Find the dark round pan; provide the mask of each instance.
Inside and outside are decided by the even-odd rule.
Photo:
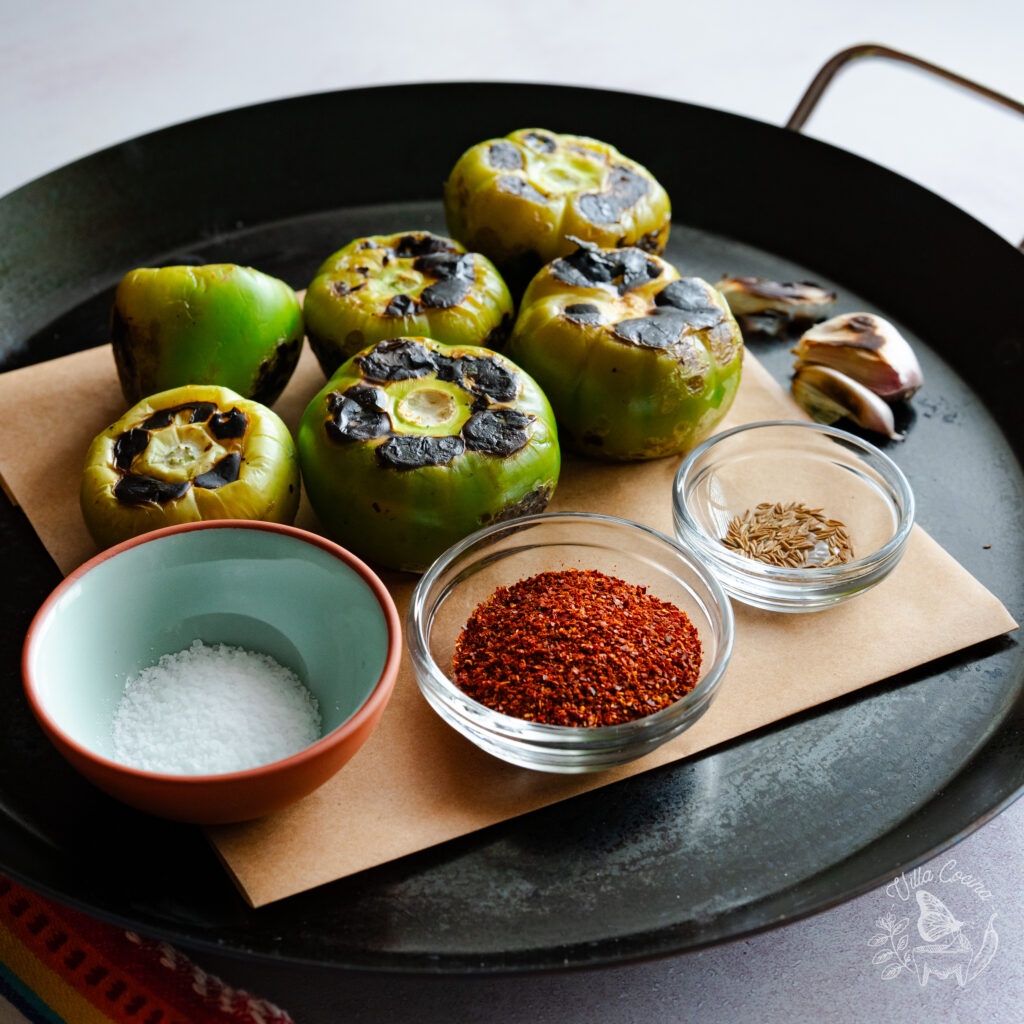
[[[978,645],[690,759],[254,911],[243,904],[199,830],[158,821],[111,802],[78,778],[42,738],[21,696],[18,655],[28,619],[60,576],[22,514],[4,501],[0,510],[0,673],[0,867],[15,878],[94,914],[189,947],[331,967],[467,974],[617,963],[690,950],[794,920],[859,894],[953,843],[1019,796],[1024,779],[1024,659],[1013,635]],[[465,147],[519,127],[537,126],[603,138],[652,169],[673,197],[674,223],[668,256],[686,274],[751,274],[834,285],[843,309],[880,311],[907,331],[922,360],[926,384],[903,417],[908,439],[887,447],[915,485],[921,524],[1019,617],[1024,605],[1024,478],[1021,473],[1024,256],[958,209],[891,172],[810,138],[726,113],[659,99],[579,88],[456,83],[354,90],[278,102],[213,116],[114,147],[55,172],[0,200],[0,368],[8,369],[104,342],[112,286],[130,268],[167,262],[248,262],[303,288],[322,258],[356,235],[419,227],[445,230],[439,192],[448,170]],[[782,382],[790,369],[788,344],[752,342],[752,349]],[[61,410],[59,393],[39,421]]]

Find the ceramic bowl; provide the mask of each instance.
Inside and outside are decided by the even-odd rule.
[[[162,817],[197,823],[220,823],[257,818],[299,800],[327,780],[353,756],[376,726],[394,687],[401,649],[400,622],[392,599],[377,576],[357,558],[328,540],[292,527],[249,521],[213,521],[170,527],[138,537],[107,550],[69,575],[46,600],[30,625],[23,651],[23,681],[30,705],[43,730],[64,757],[91,782],[119,800]],[[115,760],[112,721],[128,679],[166,655],[182,651],[198,639],[205,644],[226,644],[266,654],[294,672],[318,700],[322,723],[321,738],[291,756],[257,767],[219,774],[171,775],[131,768]],[[231,723],[225,720],[225,736],[230,737]]]
[[[729,601],[718,582],[691,550],[656,531],[625,520],[595,514],[555,513],[527,517],[481,529],[444,553],[421,578],[413,594],[407,621],[407,639],[420,691],[443,720],[482,749],[512,764],[548,772],[575,773],[601,770],[636,760],[686,730],[704,713],[718,691],[732,650],[733,620]],[[450,678],[454,645],[472,610],[499,588],[541,572],[571,568],[592,569],[648,588],[649,593],[682,609],[697,629],[702,645],[702,667],[697,685],[680,700],[652,714],[621,724],[593,727],[564,726],[533,722],[500,713],[468,697]]]
[[[704,558],[731,597],[752,606],[778,612],[807,612],[825,610],[866,591],[889,575],[903,556],[914,521],[915,504],[910,485],[899,467],[880,449],[849,432],[809,421],[767,421],[744,425],[716,435],[692,451],[681,464],[674,481],[673,504],[676,537]],[[722,542],[731,520],[762,503],[801,503],[847,525],[854,558],[835,566],[791,567],[774,565],[743,554]]]

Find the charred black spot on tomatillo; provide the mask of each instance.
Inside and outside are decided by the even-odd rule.
[[[577,287],[590,287],[601,284],[611,283],[615,276],[615,262],[606,255],[595,249],[580,246],[573,254],[556,260],[551,265],[551,272],[554,277],[566,284]]]
[[[716,307],[708,307],[704,309],[688,311],[681,311],[677,314],[682,320],[687,331],[701,331],[716,327],[725,321],[724,312]]]
[[[527,493],[522,499],[506,506],[499,512],[492,516],[485,516],[481,519],[484,524],[504,522],[530,515],[542,513],[549,503],[552,492],[552,487],[544,486]]]
[[[415,314],[419,311],[420,305],[418,300],[409,295],[400,293],[393,296],[388,303],[382,312],[382,315],[388,317],[402,317]]]
[[[270,405],[278,398],[293,374],[300,352],[301,337],[281,342],[268,357],[260,364],[251,389],[250,397],[261,404]]]
[[[216,489],[239,480],[241,457],[239,453],[230,453],[221,459],[208,471],[195,477],[193,482],[195,486],[207,489]]]
[[[649,316],[621,321],[614,326],[613,333],[618,338],[636,345],[648,348],[661,349],[669,347],[679,341],[683,334],[685,325],[682,315],[675,311],[657,310]]]
[[[474,413],[463,426],[461,433],[469,450],[504,457],[509,456],[522,449],[529,442],[529,434],[526,428],[532,423],[535,418],[515,409],[490,409]]]
[[[206,422],[217,410],[217,406],[211,402],[200,401],[192,403],[185,403],[169,408],[157,411],[150,415],[141,425],[142,429],[148,430],[161,429],[170,425],[178,414],[187,411],[191,412],[187,423]]]
[[[165,504],[183,497],[191,487],[191,481],[165,481],[153,477],[130,473],[122,477],[112,490],[116,499],[125,504]]]
[[[648,232],[641,236],[633,245],[647,252],[654,254],[660,254],[664,245],[661,235],[663,229],[657,229]]]
[[[626,235],[620,237],[616,243],[616,247],[631,245],[653,255],[660,255],[663,249],[662,233],[667,229],[667,222],[660,227],[646,233],[634,241],[630,241]]]
[[[376,242],[368,238],[360,241],[357,247],[360,250],[374,249],[378,247]]]
[[[533,150],[538,152],[551,153],[555,151],[557,145],[555,139],[549,135],[538,132],[529,132],[524,137],[524,142]]]
[[[342,394],[333,391],[328,398],[328,410],[330,417],[325,424],[325,429],[329,437],[336,441],[364,441],[389,434],[393,426],[387,411],[386,394],[380,389],[355,384]]]
[[[464,453],[466,445],[464,440],[459,436],[446,436],[436,437],[416,435],[401,435],[391,437],[376,448],[377,458],[385,467],[400,470],[409,470],[438,465],[445,465]]]
[[[499,350],[503,348],[507,341],[511,333],[514,321],[511,315],[507,313],[502,316],[501,320],[488,334],[483,341],[483,347],[495,350]]]
[[[470,294],[475,274],[472,254],[453,254],[445,253],[431,255],[419,258],[414,262],[414,269],[426,274],[430,274],[438,278],[437,282],[424,289],[421,294],[420,301],[426,308],[449,308],[462,302]]]
[[[453,252],[457,251],[448,240],[428,233],[410,234],[401,237],[394,247],[395,255],[400,258],[413,258],[439,252]]]
[[[467,356],[461,360],[462,370],[468,390],[473,394],[486,396],[498,402],[512,401],[519,392],[519,381],[517,375],[494,358]]]
[[[587,303],[575,303],[565,307],[563,313],[566,318],[572,321],[580,324],[595,325],[600,323],[601,319],[600,311],[597,306]]]
[[[356,361],[367,378],[382,381],[403,380],[425,376],[437,368],[437,356],[421,344],[410,339],[400,338],[380,342],[366,355],[357,357]]]
[[[615,283],[618,293],[622,295],[661,276],[663,268],[650,259],[647,254],[633,247],[613,250],[600,250],[591,246],[581,245],[575,252],[551,262],[551,273],[557,280],[574,287],[594,287],[599,285]]]
[[[620,165],[612,165],[607,191],[596,193],[586,193],[580,196],[577,203],[581,215],[592,224],[611,223],[618,221],[622,214],[650,191],[651,187],[649,180],[645,176],[630,168]]]
[[[340,298],[359,290],[364,287],[365,282],[361,282],[355,285],[342,281],[333,281],[328,285],[333,295]],[[365,268],[357,268],[362,271]]]
[[[671,282],[659,291],[655,298],[655,304],[660,307],[666,306],[685,311],[712,308],[720,312],[712,302],[706,286],[700,279],[689,277],[684,277]]]
[[[129,320],[124,317],[115,303],[112,308],[111,315],[111,334],[113,349],[122,353],[123,371],[126,379],[137,385],[139,377],[135,348],[131,343],[132,334]]]
[[[514,175],[504,175],[495,182],[498,191],[505,192],[534,203],[543,204],[547,202],[547,197],[522,177]]]
[[[524,165],[521,152],[514,144],[501,140],[491,144],[488,151],[488,159],[491,166],[498,169],[513,170],[522,169]]]
[[[436,368],[437,379],[442,382],[453,383],[463,386],[465,373],[464,358],[450,356],[440,353],[434,353]]]
[[[149,442],[149,431],[137,428],[132,428],[120,435],[114,444],[114,463],[116,468],[124,470],[129,469],[135,457],[145,450]]]
[[[438,279],[465,278],[472,280],[474,273],[473,255],[469,253],[450,252],[446,251],[427,254],[416,258],[413,264],[413,269],[423,274],[432,276]]]
[[[425,289],[421,294],[421,302],[424,307],[442,309],[453,307],[463,301],[469,294],[471,287],[471,280],[453,277],[445,280],[439,281]]]
[[[710,329],[724,322],[726,318],[726,312],[713,302],[705,283],[697,278],[682,278],[670,283],[655,296],[655,303],[660,313],[671,313],[682,318],[686,330],[697,331]]]
[[[219,440],[237,439],[244,436],[248,423],[248,418],[246,414],[236,407],[232,407],[229,411],[222,413],[216,413],[209,418],[208,425],[211,434]]]

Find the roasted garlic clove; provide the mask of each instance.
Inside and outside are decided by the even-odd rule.
[[[825,316],[836,299],[835,293],[810,282],[779,282],[751,276],[739,277],[723,277],[715,286],[725,297],[734,316],[744,316],[772,311],[788,315],[795,319],[818,320]]]
[[[831,318],[805,332],[793,351],[797,358],[793,368],[798,371],[809,364],[828,366],[855,380],[875,394],[889,401],[910,397],[922,386],[923,378],[919,363],[909,344],[892,324],[880,317],[869,313],[851,313]]]
[[[818,422],[830,424],[843,417],[847,417],[863,428],[883,434],[893,440],[902,440],[904,436],[896,431],[892,409],[883,399],[852,378],[827,366],[806,364],[798,368],[791,384],[792,393],[797,402]]]

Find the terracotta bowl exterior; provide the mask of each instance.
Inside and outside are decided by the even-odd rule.
[[[138,537],[103,552],[69,575],[42,604],[27,633],[22,660],[23,681],[30,705],[45,734],[73,767],[107,794],[144,811],[175,820],[206,824],[236,822],[263,816],[299,800],[327,781],[358,751],[377,725],[393,690],[401,652],[401,625],[393,600],[379,578],[358,558],[326,539],[293,527],[252,521],[226,520],[175,526]],[[259,650],[295,671],[318,699],[323,723],[323,737],[292,756],[253,769],[213,775],[169,775],[131,768],[114,760],[111,722],[127,678],[161,657],[186,648],[196,639]]]

